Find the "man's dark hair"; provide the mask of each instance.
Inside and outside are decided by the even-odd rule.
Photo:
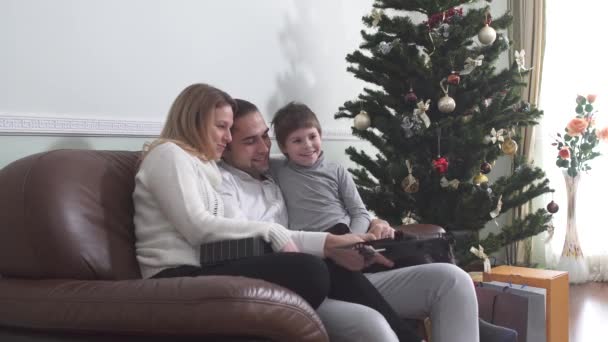
[[[258,108],[252,103],[248,101],[241,99],[236,98],[238,99],[233,99],[236,103],[237,108],[234,112],[234,121],[252,112],[259,112]]]
[[[296,102],[291,102],[286,105],[277,111],[271,123],[279,146],[284,146],[287,138],[291,133],[301,128],[309,128],[313,127],[317,129],[320,135],[322,133],[320,125],[316,115],[309,107],[304,104]]]

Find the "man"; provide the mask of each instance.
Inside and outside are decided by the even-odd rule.
[[[399,315],[404,318],[422,318],[430,316],[432,323],[433,342],[479,342],[477,303],[472,281],[464,271],[451,264],[429,264],[365,275]],[[235,115],[232,130],[232,142],[224,153],[223,178],[221,192],[227,208],[226,215],[260,221],[271,221],[287,226],[288,219],[285,204],[279,188],[268,174],[270,145],[269,130],[262,116],[253,104],[246,103],[246,108],[240,108]],[[390,334],[385,336],[364,335],[371,330],[375,332],[390,330],[385,328],[387,322],[378,318],[377,312],[369,310],[344,309],[355,304],[329,300],[319,308],[318,312],[325,325],[332,340],[355,340],[396,341],[396,336]],[[373,220],[368,231],[378,237],[393,236],[395,231],[383,220]]]

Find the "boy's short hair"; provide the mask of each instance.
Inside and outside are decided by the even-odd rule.
[[[291,133],[301,128],[310,128],[312,127],[317,129],[320,135],[322,134],[321,127],[316,115],[309,107],[304,104],[296,102],[291,102],[286,105],[277,111],[271,123],[279,146],[284,146],[287,138]]]

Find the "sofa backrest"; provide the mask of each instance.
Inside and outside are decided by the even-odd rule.
[[[133,200],[134,178],[139,156],[139,152],[114,151],[67,150],[57,150],[29,156],[11,163],[0,171],[0,275],[4,277],[34,278],[109,279],[129,279],[141,277],[134,251]]]

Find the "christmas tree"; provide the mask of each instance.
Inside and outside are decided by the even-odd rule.
[[[492,233],[480,241],[479,231],[490,221],[512,209],[526,204],[537,196],[552,191],[542,170],[526,163],[517,153],[521,127],[536,125],[543,112],[521,100],[520,93],[529,69],[523,62],[524,51],[514,52],[515,60],[509,68],[498,71],[494,65],[502,51],[510,51],[511,44],[505,34],[495,31],[510,27],[512,18],[508,13],[496,19],[490,16],[489,6],[478,8],[465,5],[478,1],[434,0],[376,0],[370,14],[362,18],[368,29],[361,31],[363,41],[359,50],[347,55],[348,71],[369,84],[356,99],[345,103],[334,117],[354,119],[353,134],[371,143],[380,152],[374,156],[351,147],[345,151],[360,168],[350,169],[362,197],[368,208],[395,226],[404,220],[441,225],[457,237],[456,251],[459,262],[464,265],[476,257],[467,251],[472,246],[482,245],[488,254],[512,243],[545,231],[550,223],[551,216],[544,208],[504,224],[496,234]],[[489,183],[487,176],[497,158],[504,155],[513,159],[511,174]],[[412,19],[415,15],[427,19],[415,24]]]

